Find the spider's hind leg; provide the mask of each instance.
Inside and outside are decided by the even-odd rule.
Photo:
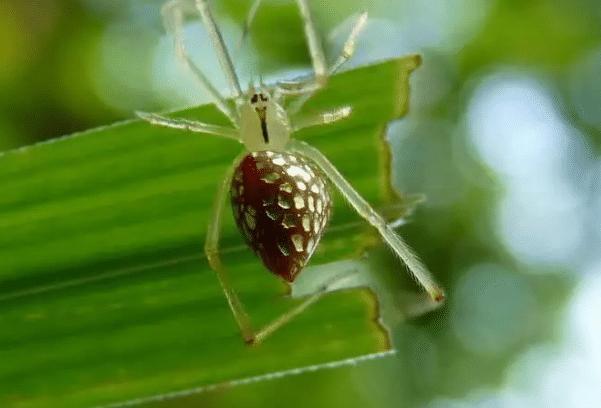
[[[443,290],[437,285],[432,276],[425,266],[404,241],[391,227],[382,216],[375,211],[371,206],[350,184],[320,151],[305,143],[292,138],[289,147],[296,153],[308,158],[319,167],[356,211],[363,218],[377,230],[384,241],[405,264],[411,273],[435,303],[441,303],[445,297]]]
[[[288,108],[290,114],[293,115],[300,111],[309,98],[326,84],[329,77],[335,73],[353,56],[356,46],[356,40],[365,26],[368,16],[367,12],[362,12],[355,21],[339,55],[331,67],[327,68],[327,64],[306,0],[298,0],[299,6],[302,15],[305,22],[305,32],[307,39],[314,68],[315,78],[310,80],[290,81],[283,81],[277,84],[277,94],[284,96],[300,96]]]

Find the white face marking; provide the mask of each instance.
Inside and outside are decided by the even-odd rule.
[[[305,203],[301,195],[299,194],[295,194],[294,199],[295,207],[296,209],[300,209],[304,208],[305,204]]]
[[[271,172],[261,177],[261,180],[269,184],[272,184],[280,178],[280,176],[278,173],[274,172]]]
[[[314,233],[317,234],[319,233],[320,225],[318,217],[315,217],[314,220]]]
[[[302,191],[305,191],[307,188],[306,184],[301,181],[297,181],[297,183],[296,184],[298,189]]]
[[[281,184],[279,188],[280,191],[285,191],[283,192],[291,193],[293,190],[292,186],[290,183],[286,182],[286,183]]]
[[[320,192],[318,187],[315,183],[311,185],[311,191],[316,194],[318,194]]]
[[[279,194],[278,197],[278,204],[281,208],[286,209],[287,209],[291,208],[291,204],[288,198],[285,196],[281,194]]]
[[[299,234],[295,234],[290,237],[295,248],[296,252],[303,252],[304,248],[303,247],[303,239],[302,235]]]
[[[258,156],[261,156],[265,151],[275,153],[267,153],[267,157],[271,157],[278,158],[276,153],[285,151],[292,130],[286,110],[278,101],[272,98],[269,90],[262,86],[258,89],[251,85],[246,95],[247,98],[238,105],[239,121],[238,121],[240,137],[247,150],[251,152],[259,152]]]
[[[314,199],[313,196],[309,195],[308,200],[308,207],[311,212],[315,211],[314,203]]]
[[[287,168],[286,171],[290,177],[300,177],[307,183],[311,181],[311,175],[308,171],[303,168],[299,166],[294,165]]]
[[[316,206],[317,212],[321,214],[323,209],[323,207],[321,199],[318,198],[316,201]]]
[[[311,222],[309,214],[303,214],[302,225],[305,232],[309,232],[311,228]]]

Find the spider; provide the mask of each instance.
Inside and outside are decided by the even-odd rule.
[[[230,282],[219,255],[219,241],[221,221],[229,194],[235,220],[248,245],[262,260],[265,267],[288,283],[292,283],[308,262],[320,239],[331,215],[331,198],[327,187],[328,181],[335,186],[356,211],[379,232],[383,240],[402,261],[434,302],[442,302],[444,295],[425,267],[404,241],[352,186],[318,149],[290,137],[294,132],[305,127],[329,124],[347,118],[353,110],[349,105],[300,120],[296,116],[303,104],[317,91],[326,85],[329,77],[341,68],[353,55],[356,40],[367,20],[366,11],[358,16],[338,58],[332,66],[328,68],[307,0],[296,0],[304,25],[304,29],[314,73],[311,78],[277,83],[271,86],[250,84],[246,92],[242,91],[235,68],[207,0],[171,0],[162,7],[165,27],[173,36],[178,57],[211,96],[216,106],[231,122],[234,127],[225,127],[190,120],[169,118],[155,114],[138,112],[138,116],[153,125],[225,137],[243,144],[246,150],[237,157],[225,176],[217,193],[213,215],[208,230],[204,248],[211,268],[215,271],[244,341],[249,344],[258,344],[329,291],[327,284],[292,309],[258,331],[252,328],[249,317]],[[234,107],[221,95],[187,53],[183,36],[184,14],[190,8],[197,10],[206,28],[233,96]],[[244,27],[246,33],[262,0],[254,0]],[[297,97],[293,104],[285,105],[286,98]]]

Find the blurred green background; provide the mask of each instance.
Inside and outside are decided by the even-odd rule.
[[[417,51],[425,60],[413,77],[411,107],[406,119],[390,125],[389,137],[394,151],[395,182],[401,191],[424,192],[427,198],[403,233],[448,290],[449,301],[441,310],[395,327],[396,356],[356,366],[294,376],[178,400],[169,406],[206,406],[487,407],[601,407],[601,195],[601,7],[598,0],[434,0],[414,1],[370,0],[312,0],[312,6],[328,50],[337,49],[350,16],[365,8],[371,17],[351,65],[355,66]],[[160,19],[160,1],[128,0],[45,0],[34,2],[12,0],[0,2],[0,149],[6,150],[131,117],[134,110],[158,111],[202,103],[208,100],[176,62],[170,39],[165,36]],[[265,0],[245,48],[234,52],[245,76],[259,72],[269,79],[306,71],[309,65],[296,8],[292,0]],[[212,1],[229,43],[236,44],[249,2],[240,0]],[[187,29],[190,49],[210,76],[226,87],[198,22],[191,21]]]

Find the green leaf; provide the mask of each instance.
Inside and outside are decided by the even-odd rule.
[[[153,127],[139,121],[128,121],[0,155],[0,349],[0,407],[83,406],[114,403],[216,384],[234,384],[233,380],[317,366],[389,350],[389,339],[376,319],[376,302],[370,291],[361,288],[332,292],[257,348],[244,345],[213,272],[209,268],[201,250],[218,182],[242,146],[228,140]],[[389,182],[389,155],[382,138],[387,121],[400,117],[407,109],[409,73],[420,64],[416,55],[343,73],[332,78],[330,85],[307,105],[307,112],[351,104],[354,110],[351,119],[335,125],[308,129],[296,135],[320,148],[368,200],[380,208],[394,201]],[[245,246],[228,213],[222,241],[224,262],[257,328],[299,301],[287,294],[282,284],[268,273]],[[334,218],[328,231],[311,265],[340,262],[358,256],[371,231],[339,196],[335,196]],[[225,119],[210,105],[178,113],[212,123],[225,123]]]

